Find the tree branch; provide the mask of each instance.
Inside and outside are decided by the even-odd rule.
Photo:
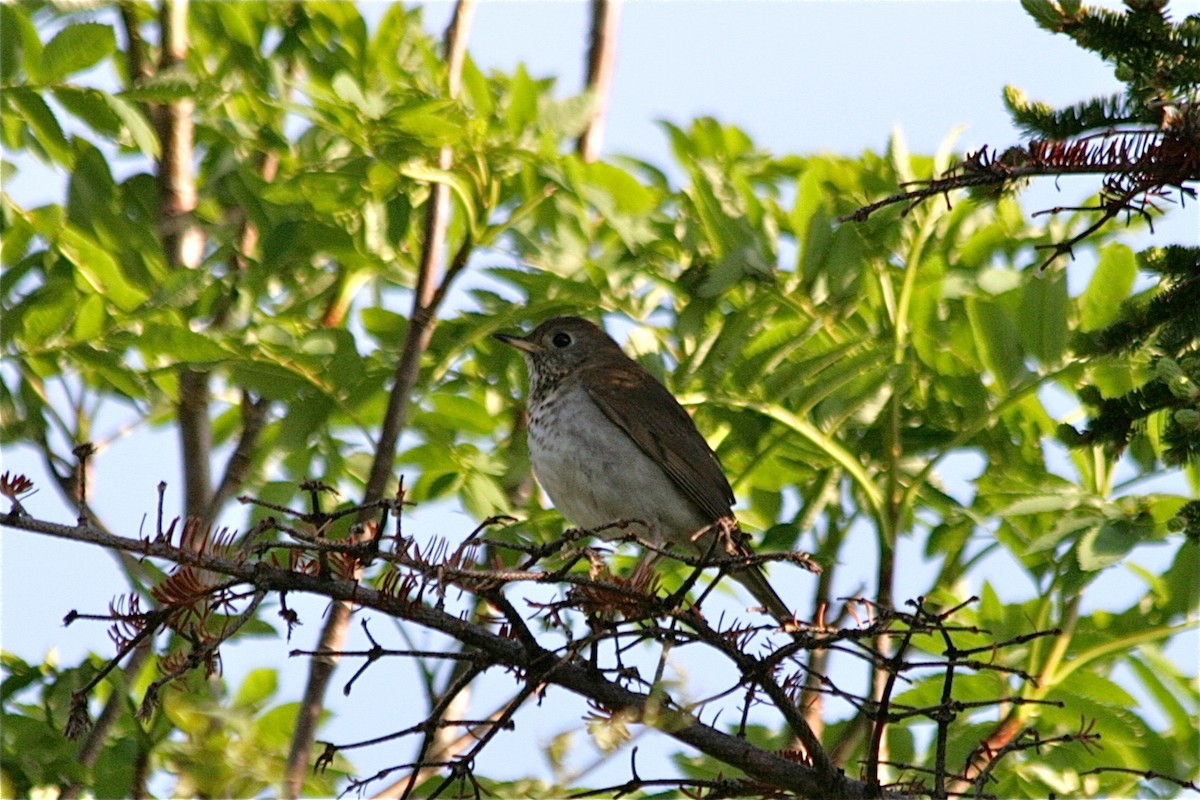
[[[413,305],[399,363],[396,369],[381,432],[364,495],[364,505],[382,498],[393,476],[396,447],[407,420],[407,412],[418,382],[421,356],[428,347],[436,322],[437,305],[457,272],[447,273],[440,292],[437,274],[444,257],[449,208],[448,187],[436,182],[431,184],[426,209],[423,250],[413,297]],[[314,659],[300,708],[284,778],[284,792],[289,797],[298,797],[309,764],[316,725],[337,658],[330,656]],[[455,98],[461,87],[461,74],[466,55],[466,44],[476,0],[459,0],[446,34],[446,59],[448,67],[448,95]],[[351,606],[347,603],[335,603],[330,610],[317,649],[336,651],[342,649],[348,629]],[[444,170],[452,166],[452,150],[444,146],[439,153],[439,167]]]
[[[198,198],[193,168],[194,152],[194,100],[188,96],[154,108],[161,152],[157,173],[160,201],[160,233],[168,263],[175,269],[198,269],[202,261],[204,234],[192,219]],[[212,435],[209,411],[209,373],[184,367],[180,372],[177,404],[184,473],[184,515],[201,517],[208,508],[212,489],[211,469]],[[165,0],[159,13],[162,42],[158,73],[185,68],[188,52],[188,0]]]
[[[303,592],[370,609],[445,634],[485,654],[491,663],[517,671],[530,686],[539,683],[558,686],[589,699],[598,708],[613,713],[619,712],[717,760],[738,769],[757,782],[808,797],[863,798],[880,796],[879,789],[846,777],[838,771],[822,770],[760,748],[743,738],[732,736],[700,722],[694,715],[667,704],[659,693],[634,691],[609,678],[601,668],[569,647],[561,656],[524,636],[518,640],[419,601],[401,592],[392,594],[366,587],[357,581],[285,569],[242,557],[203,552],[157,539],[130,539],[101,531],[86,525],[62,525],[11,512],[0,517],[0,525],[168,561],[222,575],[253,586],[255,596],[270,592]]]
[[[597,161],[602,150],[606,118],[615,68],[620,10],[620,0],[591,0],[592,22],[587,67],[586,89],[592,94],[592,106],[587,126],[577,143],[577,151],[585,162]]]

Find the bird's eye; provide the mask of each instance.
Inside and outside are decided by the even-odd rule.
[[[552,341],[555,347],[564,348],[571,344],[572,340],[571,336],[567,333],[563,332],[559,332],[553,336]]]

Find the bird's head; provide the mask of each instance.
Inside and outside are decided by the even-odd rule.
[[[542,323],[526,336],[503,333],[494,334],[494,338],[520,350],[525,358],[533,384],[543,380],[555,380],[579,370],[613,358],[623,361],[627,358],[616,343],[602,328],[585,319],[572,316],[562,316],[550,319]]]

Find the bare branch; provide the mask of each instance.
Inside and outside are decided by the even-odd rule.
[[[309,593],[371,609],[443,633],[487,654],[491,662],[529,676],[528,684],[549,683],[587,697],[601,709],[621,710],[633,720],[651,725],[672,738],[739,769],[760,782],[808,796],[856,798],[876,795],[865,784],[846,778],[836,771],[826,772],[758,748],[746,740],[729,735],[699,721],[689,713],[664,706],[661,696],[630,690],[595,665],[570,653],[560,656],[525,637],[517,640],[404,596],[382,592],[348,579],[320,576],[236,558],[175,546],[159,540],[123,538],[86,526],[63,525],[11,514],[0,517],[1,525],[160,559],[225,575],[254,587],[254,596],[281,591]]]
[[[592,162],[598,159],[602,149],[606,118],[615,69],[621,0],[591,0],[592,22],[587,66],[586,89],[591,94],[592,104],[589,121],[577,145],[578,152],[585,162]]]
[[[1114,129],[1066,141],[1033,139],[1023,147],[1010,147],[1002,153],[986,147],[968,155],[943,176],[919,183],[919,188],[905,190],[861,207],[839,220],[862,222],[884,207],[905,203],[904,216],[925,200],[961,189],[985,188],[996,192],[1035,177],[1073,175],[1104,175],[1098,206],[1086,208],[1063,207],[1043,214],[1071,210],[1095,211],[1101,214],[1095,223],[1068,239],[1045,247],[1052,252],[1042,265],[1043,269],[1060,255],[1070,255],[1073,248],[1122,213],[1149,218],[1157,199],[1170,197],[1169,188],[1181,198],[1197,198],[1197,190],[1187,185],[1200,180],[1200,138],[1196,136],[1197,109],[1190,107],[1163,128]]]

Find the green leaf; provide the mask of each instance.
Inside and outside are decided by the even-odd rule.
[[[213,7],[219,17],[223,34],[233,41],[257,51],[260,44],[260,39],[257,22],[252,18],[255,14],[257,4],[249,3],[214,3]]]
[[[431,146],[453,144],[462,138],[464,130],[461,118],[452,112],[457,109],[457,104],[448,100],[428,100],[399,107],[388,115],[388,120],[396,129],[412,136],[424,144]],[[363,111],[371,117],[375,106],[369,106]]]
[[[441,393],[434,395],[432,402],[434,409],[428,416],[435,418],[439,426],[458,432],[480,434],[487,434],[495,430],[495,419],[484,406],[473,399],[462,395]]]
[[[141,79],[135,88],[120,92],[118,96],[127,101],[134,102],[149,102],[168,103],[187,98],[195,98],[197,82],[193,74],[176,69],[160,71],[154,75]]]
[[[433,183],[440,183],[448,185],[459,198],[468,219],[468,229],[473,232],[477,230],[477,213],[472,186],[462,175],[451,171],[430,166],[417,162],[413,162],[400,167],[400,173],[406,177],[419,181]]]
[[[1172,721],[1177,732],[1195,730],[1195,715],[1197,711],[1194,689],[1189,689],[1187,681],[1179,672],[1177,667],[1161,655],[1157,648],[1142,646],[1125,661],[1138,677],[1144,690],[1156,700],[1159,706]],[[1189,703],[1180,702],[1186,697]]]
[[[73,227],[69,226],[62,230],[56,243],[58,249],[76,268],[76,275],[94,291],[104,295],[123,311],[134,311],[150,296],[130,283],[112,255],[94,240]]]
[[[1200,571],[1200,548],[1192,544],[1185,544],[1179,548],[1174,561],[1163,577],[1169,594],[1168,607],[1181,615],[1195,613],[1195,609],[1200,605],[1200,581],[1195,580]]]
[[[359,316],[366,331],[378,340],[391,343],[393,347],[398,348],[408,325],[408,319],[400,314],[374,306],[362,309]]]
[[[40,61],[43,50],[38,34],[30,19],[28,8],[14,3],[0,3],[0,79],[5,85],[7,92],[9,85],[17,83],[17,73],[24,64],[27,70],[32,63],[34,73]]]
[[[490,82],[469,55],[464,59],[462,77],[462,84],[465,97],[469,102],[469,106],[473,108],[474,114],[477,118],[486,119],[490,117],[494,108],[494,104],[491,94]]]
[[[509,503],[501,486],[491,477],[477,473],[473,473],[467,476],[460,490],[464,509],[475,519],[483,519],[489,516],[509,510]]]
[[[296,727],[296,723],[300,708],[300,703],[289,703],[273,708],[262,715],[258,721],[257,732],[259,740],[266,745],[277,747],[286,747],[290,741]],[[328,715],[329,711],[323,711],[322,716]]]
[[[1126,359],[1106,359],[1096,361],[1089,365],[1086,373],[1088,382],[1099,389],[1103,398],[1121,397],[1142,385],[1150,376],[1149,371]]]
[[[70,353],[82,368],[81,370],[93,385],[103,387],[106,392],[115,391],[135,400],[141,399],[146,393],[142,380],[143,374],[140,370],[135,370],[122,361],[122,352],[115,350],[97,350],[90,346],[74,347]]]
[[[55,99],[70,113],[98,133],[108,136],[116,135],[120,130],[121,121],[110,106],[106,99],[106,93],[92,88],[69,85],[54,86],[52,92]]]
[[[1080,330],[1087,332],[1106,327],[1119,317],[1121,304],[1129,295],[1136,277],[1137,267],[1135,253],[1128,247],[1121,244],[1111,244],[1103,248],[1095,271],[1087,288],[1079,298],[1080,312]]]
[[[1053,31],[1060,31],[1062,20],[1061,13],[1051,0],[1021,0],[1021,5],[1040,27]]]
[[[1047,494],[1034,494],[1015,501],[997,512],[1002,517],[1027,515],[1051,512],[1059,512],[1073,509],[1079,506],[1082,498],[1079,492],[1073,491],[1060,491]]]
[[[1057,548],[1062,541],[1069,538],[1074,539],[1079,537],[1082,532],[1094,527],[1102,517],[1099,511],[1095,509],[1087,509],[1076,512],[1058,516],[1053,526],[1046,531],[1029,542],[1024,551],[1025,555],[1031,555]]]
[[[598,189],[611,198],[615,208],[622,213],[631,214],[648,214],[654,209],[659,198],[653,190],[643,184],[628,172],[613,165],[598,161],[593,163],[583,165],[580,174],[584,181],[580,188],[582,193],[586,192],[590,193]]]
[[[347,72],[341,71],[334,76],[331,82],[331,89],[338,98],[348,103],[358,110],[362,112],[369,118],[375,118],[380,110],[379,104],[369,104],[367,99],[357,81]]]
[[[1111,520],[1089,530],[1081,537],[1077,550],[1077,558],[1080,568],[1088,572],[1100,570],[1118,562],[1135,546],[1140,542],[1139,527],[1127,520]]]
[[[796,199],[788,218],[792,231],[798,242],[802,244],[806,242],[816,211],[822,207],[823,200],[821,188],[826,176],[826,172],[823,161],[814,161],[798,176],[796,186]]]
[[[153,128],[137,106],[118,96],[109,94],[104,94],[105,100],[111,109],[124,126],[124,131],[127,135],[127,143],[132,145],[148,158],[158,159],[160,151],[160,143],[158,137]]]
[[[90,294],[79,304],[72,330],[73,335],[77,340],[85,341],[98,339],[104,332],[108,322],[108,318],[103,297],[99,294]]]
[[[999,386],[1009,388],[1015,386],[1026,373],[1022,351],[1015,325],[998,303],[992,300],[973,297],[967,299],[966,306],[977,349],[986,367],[990,370]]]
[[[222,361],[230,357],[230,353],[220,345],[205,335],[190,330],[185,327],[155,323],[146,323],[142,336],[137,339],[138,348],[148,356],[160,356],[174,363],[209,363]]]
[[[518,64],[510,83],[509,92],[509,105],[505,118],[507,122],[509,131],[516,137],[537,117],[538,93],[536,83],[531,79],[523,64]]]
[[[278,674],[276,670],[271,668],[261,668],[251,671],[245,678],[234,699],[234,704],[242,707],[253,708],[259,706],[271,697],[276,691],[278,687]]]
[[[71,74],[92,66],[115,50],[116,45],[114,32],[110,26],[98,23],[80,23],[66,26],[44,47],[41,60],[40,79],[46,83],[56,83]]]
[[[19,325],[19,338],[26,348],[40,348],[67,328],[75,311],[78,293],[68,280],[56,280],[50,281],[27,302],[22,305],[22,312],[17,318]]]
[[[1024,287],[1018,312],[1021,323],[1017,329],[1021,344],[1044,365],[1051,366],[1059,363],[1066,349],[1071,309],[1064,272],[1056,270],[1044,272],[1036,276]]]
[[[42,97],[31,89],[20,87],[7,88],[0,94],[5,106],[10,106],[16,113],[29,126],[36,141],[49,158],[58,163],[69,168],[73,165],[73,151],[58,120]]]
[[[900,184],[907,184],[915,181],[916,176],[912,169],[912,159],[905,140],[902,130],[898,125],[894,125],[888,140],[887,151],[888,158]]]

